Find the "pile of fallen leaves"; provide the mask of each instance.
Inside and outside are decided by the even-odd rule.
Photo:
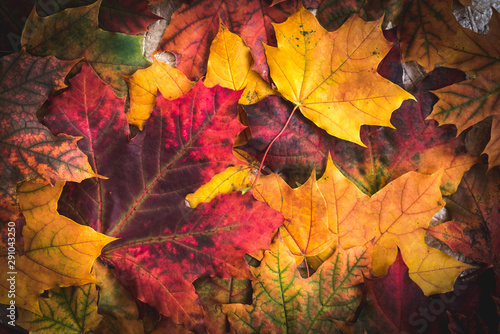
[[[200,0],[186,2],[174,13],[157,51],[170,51],[176,56],[176,69],[155,59],[152,64],[141,54],[141,33],[158,17],[148,12],[148,1],[86,1],[53,0],[59,12],[44,17],[34,8],[25,22],[20,41],[23,50],[0,57],[0,147],[1,157],[0,214],[2,225],[0,285],[3,329],[40,333],[350,333],[493,333],[499,329],[500,287],[500,55],[500,15],[494,11],[486,36],[461,27],[452,14],[452,1],[336,1]],[[408,93],[402,79],[406,66],[416,62],[427,75]],[[6,316],[13,300],[17,309],[15,322]],[[2,3],[7,16],[18,14]]]

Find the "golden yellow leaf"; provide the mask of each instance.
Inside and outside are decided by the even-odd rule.
[[[424,175],[414,172],[407,173],[390,183],[353,211],[346,223],[339,226],[340,233],[339,244],[344,248],[348,248],[373,241],[372,270],[376,276],[386,276],[388,267],[393,263],[396,258],[399,246],[402,255],[409,269],[410,276],[422,289],[426,295],[446,292],[453,289],[453,283],[461,271],[470,267],[454,258],[426,245],[424,241],[425,230],[429,225],[432,216],[444,206],[440,189],[443,170],[439,171],[431,175]]]
[[[211,45],[205,84],[208,88],[218,85],[235,90],[244,90],[239,101],[240,104],[252,104],[257,102],[266,96],[274,94],[274,92],[266,81],[262,79],[259,74],[251,69],[253,63],[253,59],[249,48],[239,36],[231,32],[220,22],[219,27],[219,31]]]
[[[356,16],[351,17],[341,28],[334,32],[329,32],[320,26],[313,14],[302,8],[298,12],[289,17],[286,22],[275,25],[278,44],[277,48],[265,45],[266,54],[272,78],[281,94],[296,105],[305,116],[332,135],[362,145],[359,132],[362,124],[391,126],[390,119],[392,112],[399,107],[404,100],[414,97],[377,73],[377,66],[390,49],[391,45],[385,39],[381,30],[382,18],[378,21],[366,22]]]
[[[461,262],[437,249],[427,246],[424,240],[426,230],[418,229],[410,233],[400,236],[398,247],[400,248],[403,258],[409,269],[409,276],[423,291],[425,295],[429,295],[451,291],[453,290],[456,278],[464,270],[473,267],[469,265]]]
[[[57,211],[57,203],[65,182],[58,182],[53,186],[36,183],[25,182],[18,188],[18,196],[20,208],[26,220],[26,224],[23,229],[24,247],[24,255],[16,253],[15,268],[16,286],[15,293],[16,305],[41,315],[39,304],[39,295],[45,290],[60,286],[80,285],[95,282],[95,278],[91,273],[92,264],[100,254],[103,247],[110,242],[116,239],[96,232],[89,227],[80,225],[61,215]],[[1,293],[0,302],[9,304],[10,300],[5,292]],[[3,283],[11,275],[5,270],[0,275]],[[9,286],[1,283],[0,290],[4,290],[9,291]],[[2,268],[7,268],[7,258],[2,256],[1,261],[6,263]]]
[[[315,174],[314,170],[308,181],[298,188],[292,189],[279,175],[275,174],[260,177],[256,186],[253,191],[254,197],[258,200],[265,202],[274,209],[282,213],[285,219],[284,225],[280,229],[283,240],[296,259],[297,263],[303,262],[305,256],[313,256],[319,254],[330,246],[334,240],[333,235],[328,228],[327,204],[316,181]]]
[[[171,100],[176,99],[188,92],[194,84],[183,73],[167,64],[160,62],[153,57],[153,65],[145,69],[136,71],[132,76],[124,78],[129,86],[130,106],[130,110],[127,114],[128,122],[137,126],[142,130],[145,122],[151,114],[156,102],[157,90],[159,89],[162,95],[166,98]]]
[[[215,175],[209,182],[203,185],[193,193],[187,195],[186,200],[190,208],[196,208],[201,203],[208,203],[217,196],[224,193],[227,194],[247,188],[252,186],[255,179],[255,170],[253,167],[246,165],[230,166],[224,171]]]
[[[324,173],[317,182],[319,188],[325,199],[327,206],[328,224],[329,230],[333,233],[332,238],[333,240],[329,247],[318,254],[307,258],[309,265],[316,269],[335,252],[338,241],[339,233],[339,226],[343,224],[350,213],[354,211],[358,205],[362,205],[363,201],[368,200],[368,196],[361,191],[337,169],[333,163],[330,155],[329,155],[326,169]]]

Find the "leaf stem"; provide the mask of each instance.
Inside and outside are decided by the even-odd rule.
[[[254,188],[256,184],[263,166],[264,162],[271,147],[274,143],[282,134],[287,127],[296,110],[299,106],[297,104],[292,111],[283,127],[280,131],[273,139],[269,144],[265,152],[261,162],[254,181],[251,188]]]

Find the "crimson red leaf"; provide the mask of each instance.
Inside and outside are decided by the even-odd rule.
[[[105,85],[93,71],[89,65],[85,64],[79,74],[70,80],[70,88],[62,94],[50,99],[49,114],[43,121],[55,134],[66,133],[82,137],[78,144],[81,150],[86,154],[93,169],[100,175],[109,176],[111,166],[107,166],[116,156],[123,153],[127,146],[129,134],[128,125],[124,110],[125,98],[118,98],[107,85]],[[59,208],[60,214],[66,216],[83,225],[87,225],[99,232],[103,232],[102,221],[102,205],[104,195],[109,192],[108,188],[109,182],[96,178],[86,180],[79,184],[69,182],[65,187]]]
[[[249,272],[243,257],[244,253],[269,246],[270,235],[282,222],[281,215],[248,195],[243,197],[237,194],[220,198],[208,205],[201,205],[196,210],[186,207],[184,197],[207,181],[216,173],[238,161],[232,154],[232,142],[243,127],[237,120],[237,103],[241,94],[218,86],[208,89],[200,81],[191,91],[178,99],[170,101],[160,96],[145,129],[128,144],[126,143],[127,127],[124,114],[115,108],[107,96],[99,100],[108,117],[76,108],[61,108],[50,122],[54,131],[98,133],[91,151],[97,169],[110,179],[101,181],[98,186],[89,183],[68,189],[59,210],[72,217],[80,216],[79,221],[90,224],[104,233],[119,237],[120,241],[103,251],[103,259],[113,264],[121,276],[131,280],[128,285],[134,296],[158,309],[162,313],[194,330],[201,330],[202,313],[191,281],[202,275],[249,277]],[[85,95],[76,96],[68,91],[61,95],[61,99],[77,98],[80,104]],[[79,121],[71,122],[76,117],[73,113],[86,115]]]
[[[297,0],[286,1],[270,8],[271,0],[254,0],[246,1],[243,6],[239,1],[217,0],[197,0],[184,3],[181,8],[172,15],[171,22],[164,34],[159,50],[170,51],[177,56],[177,67],[191,79],[198,79],[206,73],[208,55],[211,43],[218,31],[219,23],[219,18],[230,31],[239,35],[251,49],[255,63],[253,68],[267,80],[269,73],[262,44],[263,42],[269,45],[276,45],[276,41],[271,23],[279,23],[285,21],[288,16],[296,11]]]
[[[147,0],[103,0],[99,13],[99,23],[101,28],[108,31],[119,32],[125,33],[131,35],[136,35],[146,31],[149,24],[161,18],[151,13],[149,9],[149,4]],[[42,16],[49,16],[67,8],[89,5],[95,2],[95,0],[51,0],[50,2],[46,1],[37,1],[37,11]]]
[[[430,305],[433,304],[431,298],[425,296],[420,288],[409,278],[408,269],[399,251],[395,262],[389,267],[387,276],[381,278],[373,279],[365,278],[365,284],[367,292],[367,302],[356,324],[357,327],[369,333],[420,333],[424,332],[429,333],[439,332],[439,323],[446,319],[444,309],[439,312],[434,312]]]

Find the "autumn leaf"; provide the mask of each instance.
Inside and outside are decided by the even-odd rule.
[[[98,102],[106,107],[101,109],[108,117],[76,108],[64,108],[58,111],[49,125],[54,132],[90,134],[81,141],[95,149],[90,151],[100,173],[105,174],[109,179],[99,181],[98,185],[88,182],[68,188],[61,204],[65,214],[108,235],[121,237],[122,242],[106,249],[102,256],[106,263],[111,263],[123,277],[132,277],[136,283],[131,291],[134,297],[155,307],[158,311],[190,329],[200,328],[203,317],[201,307],[195,302],[197,298],[191,282],[203,275],[237,276],[241,279],[250,275],[243,257],[244,253],[268,246],[272,232],[282,223],[282,217],[262,203],[255,201],[247,195],[219,199],[209,205],[200,205],[196,210],[186,207],[184,197],[212,178],[215,173],[239,162],[232,152],[232,141],[243,128],[237,119],[237,104],[241,93],[220,87],[206,88],[200,81],[192,90],[178,99],[169,101],[159,95],[155,107],[142,132],[128,143],[128,127],[124,115],[118,112],[108,96],[99,97]],[[73,99],[73,94],[68,91],[60,95],[61,99]],[[85,94],[74,98],[83,99]],[[232,213],[239,212],[241,217]]]
[[[121,0],[103,0],[100,8],[98,17],[100,27],[105,30],[115,32],[119,32],[131,35],[136,35],[146,31],[149,25],[160,18],[149,11],[149,2],[146,0],[135,1],[129,0],[125,1]],[[48,7],[46,3],[41,2],[37,2],[37,12],[46,14],[40,16],[45,16],[54,14],[68,8],[90,5],[96,1],[92,0],[53,0]]]
[[[257,102],[266,96],[274,94],[268,83],[254,71],[251,68],[253,61],[249,48],[238,35],[231,33],[220,21],[219,31],[212,43],[208,60],[208,68],[205,83],[206,87],[212,87],[218,84],[224,87],[236,90],[244,90],[239,101],[240,104],[252,104]]]
[[[260,177],[258,183],[254,189],[253,194],[256,199],[264,202],[274,209],[282,213],[285,219],[283,226],[279,229],[284,242],[295,257],[298,265],[302,262],[306,256],[313,256],[318,254],[325,250],[332,242],[332,236],[329,232],[329,226],[327,204],[323,195],[316,181],[314,171],[309,180],[298,188],[292,189],[279,175],[275,174]]]
[[[271,72],[271,76],[281,94],[299,108],[304,115],[332,135],[364,146],[360,138],[359,132],[362,124],[391,126],[390,115],[404,100],[413,98],[410,94],[376,73],[378,64],[390,49],[390,45],[384,38],[380,26],[382,21],[366,22],[356,16],[351,17],[338,31],[330,33],[320,26],[313,14],[302,8],[298,12],[289,17],[285,23],[275,25],[277,33],[278,47],[265,46],[267,59]]]
[[[399,28],[398,35],[401,45],[403,61],[415,61],[423,67],[427,72],[431,72],[436,66],[445,62],[445,58],[439,53],[441,42],[454,35],[460,28],[459,24],[452,13],[451,9],[452,1],[448,0],[431,1],[427,0],[417,0],[412,2],[401,18],[401,24]]]
[[[0,145],[2,160],[0,171],[2,185],[0,189],[1,216],[4,221],[15,220],[19,211],[16,201],[16,186],[19,181],[30,180],[39,182],[72,181],[79,182],[84,179],[96,176],[89,165],[87,158],[78,148],[76,144],[79,138],[66,135],[53,136],[49,130],[38,121],[36,113],[51,92],[65,87],[64,78],[69,71],[74,65],[76,61],[61,61],[53,57],[42,58],[30,56],[23,49],[21,52],[3,57],[0,61],[0,74],[3,83],[0,93]]]
[[[453,220],[427,230],[433,235],[446,243],[453,250],[462,254],[475,261],[484,263],[493,268],[498,282],[500,282],[500,229],[498,225],[500,214],[497,209],[491,209],[498,207],[500,173],[497,167],[486,173],[486,165],[476,165],[464,176],[457,192],[447,199],[447,207]]]
[[[253,305],[231,304],[225,304],[222,308],[224,313],[228,315],[232,333],[309,333],[313,332],[330,333],[336,328],[334,320],[354,321],[356,310],[362,298],[362,271],[368,266],[367,248],[356,247],[346,251],[339,248],[333,256],[312,276],[307,279],[301,278],[295,264],[294,258],[280,238],[277,239],[266,252],[260,267],[251,269],[256,279],[252,284],[254,292]]]
[[[195,211],[191,209],[179,210],[179,218],[169,219],[164,226],[163,233],[146,242],[132,238],[105,250],[104,258],[112,262],[116,267],[139,280],[137,289],[139,298],[157,308],[164,314],[171,317],[176,322],[182,322],[189,328],[193,327],[193,322],[201,319],[193,319],[201,310],[196,309],[194,289],[190,283],[195,279],[204,275],[217,275],[222,277],[251,278],[247,265],[244,259],[244,254],[269,247],[270,237],[275,230],[282,222],[280,215],[269,208],[263,203],[255,201],[248,195],[231,194],[213,200],[210,205],[202,204]],[[144,244],[150,249],[145,251]]]
[[[227,317],[222,311],[222,305],[234,303],[245,304],[250,304],[252,300],[252,289],[250,280],[240,280],[232,278],[227,279],[223,279],[215,277],[202,277],[193,283],[202,305],[208,333],[228,333],[229,329]]]
[[[91,273],[91,268],[94,261],[100,254],[103,247],[115,239],[96,232],[87,226],[82,226],[63,216],[57,212],[57,202],[61,194],[65,182],[57,182],[54,186],[25,182],[18,188],[18,195],[19,203],[22,213],[26,220],[26,224],[23,229],[24,252],[16,254],[15,268],[17,272],[15,281],[24,283],[16,286],[16,305],[37,314],[42,315],[39,306],[39,295],[45,290],[60,286],[79,285],[94,282],[95,278]],[[10,304],[6,292],[1,295],[1,303]],[[8,270],[2,270],[2,281],[7,283]],[[7,268],[7,256],[1,258],[3,268]],[[3,291],[9,291],[9,286],[5,283],[0,286]]]
[[[125,96],[127,89],[125,82],[119,75],[132,75],[136,70],[146,67],[150,63],[142,56],[140,42],[142,37],[104,31],[98,27],[98,16],[101,0],[90,5],[68,9],[45,18],[40,17],[34,9],[28,18],[23,31],[21,43],[31,54],[43,56],[50,55],[69,60],[85,57],[102,80],[111,85],[117,96]],[[122,50],[127,50],[126,54]]]
[[[246,165],[230,166],[224,171],[215,175],[209,182],[203,185],[193,193],[191,193],[186,196],[186,200],[191,208],[196,208],[201,203],[208,203],[220,194],[228,194],[237,191],[247,189],[252,186],[255,179],[255,174],[256,170],[251,166]]]
[[[433,112],[429,117],[436,120],[441,124],[456,124],[459,133],[488,117],[492,116],[494,121],[491,132],[491,139],[484,153],[488,153],[490,169],[499,164],[500,144],[497,131],[499,114],[497,106],[499,96],[498,92],[499,86],[498,81],[500,77],[500,54],[495,45],[490,42],[500,35],[500,14],[495,11],[490,22],[488,35],[479,34],[461,27],[454,36],[441,42],[440,54],[446,59],[445,65],[456,68],[471,74],[475,78],[446,87],[434,92],[439,97],[439,101],[435,106]]]
[[[127,117],[130,123],[138,126],[141,131],[146,121],[150,116],[155,104],[158,89],[165,98],[172,100],[180,97],[191,89],[194,83],[189,80],[183,73],[167,64],[161,62],[153,57],[153,65],[145,69],[136,71],[131,77],[124,77],[129,87],[130,109],[127,113]]]
[[[254,68],[263,78],[267,79],[269,74],[262,42],[275,45],[275,39],[271,22],[283,22],[291,13],[295,12],[297,1],[286,1],[270,8],[271,0],[256,0],[246,1],[244,6],[237,2],[222,0],[198,0],[185,3],[172,16],[171,22],[165,32],[158,50],[173,52],[176,56],[177,68],[187,75],[191,79],[197,79],[205,75],[207,68],[207,61],[211,43],[218,31],[219,18],[228,29],[242,38],[246,45],[250,47],[255,61]]]
[[[42,314],[39,315],[19,308],[19,317],[15,322],[32,333],[43,334],[57,333],[80,334],[93,330],[98,325],[102,318],[97,312],[98,292],[94,283],[77,287],[57,288],[49,290],[49,298],[40,298],[40,307]]]

